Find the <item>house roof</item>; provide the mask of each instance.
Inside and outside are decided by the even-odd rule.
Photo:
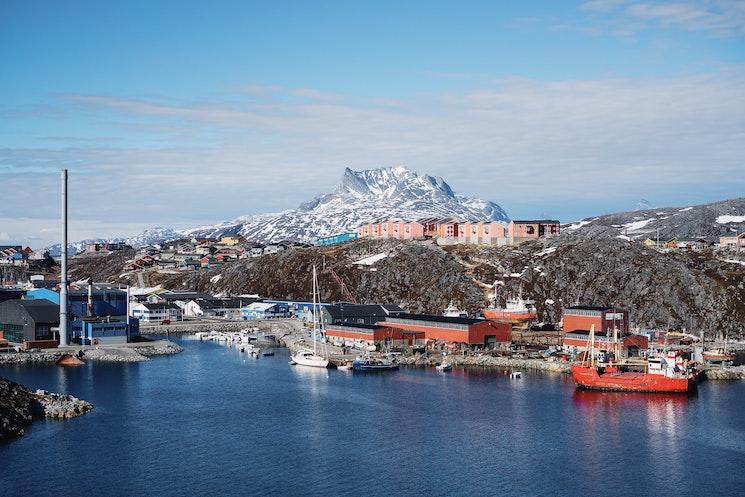
[[[60,307],[47,299],[41,299],[25,300],[11,301],[8,302],[16,302],[23,307],[33,320],[38,323],[59,323]]]
[[[560,224],[560,220],[543,219],[541,220],[513,220],[512,223],[517,224]]]
[[[394,304],[388,304],[384,305],[376,304],[337,304],[324,306],[333,319],[341,319],[353,317],[384,317],[393,314],[403,313],[405,310]]]
[[[143,302],[141,305],[145,306],[149,310],[174,309],[179,310],[181,309],[178,306],[172,303],[151,303]]]
[[[574,305],[564,309],[565,311],[570,310],[582,310],[605,311],[612,311],[621,312],[625,311],[621,308],[602,306],[580,305]]]
[[[402,313],[391,316],[392,319],[403,319],[420,321],[424,321],[444,323],[449,323],[469,325],[484,322],[486,321],[482,319],[478,319],[457,317],[449,317],[437,315],[417,314]]]
[[[249,310],[256,310],[265,311],[279,304],[274,303],[264,302],[263,302],[254,302],[249,305],[245,307]]]

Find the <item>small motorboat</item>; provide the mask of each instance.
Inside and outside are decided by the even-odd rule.
[[[394,371],[399,369],[399,365],[388,360],[376,360],[367,358],[363,359],[358,358],[353,361],[352,367],[355,372],[379,372]]]
[[[445,363],[439,364],[435,366],[436,370],[440,372],[447,372],[452,371],[453,366],[452,363],[446,362]]]
[[[275,355],[273,351],[267,351],[269,352],[264,352],[262,355],[265,357],[273,356]]]
[[[522,377],[522,376],[521,372],[517,371],[513,371],[511,372],[510,373],[510,378],[513,379],[517,379]]]
[[[338,365],[337,368],[338,370],[345,371],[352,371],[353,369],[353,363],[349,362],[346,362],[346,363]]]

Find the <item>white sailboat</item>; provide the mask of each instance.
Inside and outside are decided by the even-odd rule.
[[[313,367],[326,368],[329,366],[329,360],[325,357],[318,355],[317,350],[317,334],[318,314],[317,297],[318,293],[317,286],[317,272],[315,264],[313,267],[313,323],[312,332],[313,350],[301,350],[291,357],[294,364]]]

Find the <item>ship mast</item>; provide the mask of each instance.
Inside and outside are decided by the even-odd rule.
[[[312,271],[312,275],[313,281],[312,280],[313,303],[313,352],[316,356],[316,341],[317,319],[316,290],[316,267],[314,263]]]

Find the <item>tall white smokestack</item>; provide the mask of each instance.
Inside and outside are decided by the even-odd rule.
[[[60,323],[59,330],[60,346],[64,347],[68,345],[68,307],[67,303],[68,299],[67,251],[67,236],[68,232],[67,219],[67,169],[61,170],[61,214],[62,232],[61,255],[60,310]]]

